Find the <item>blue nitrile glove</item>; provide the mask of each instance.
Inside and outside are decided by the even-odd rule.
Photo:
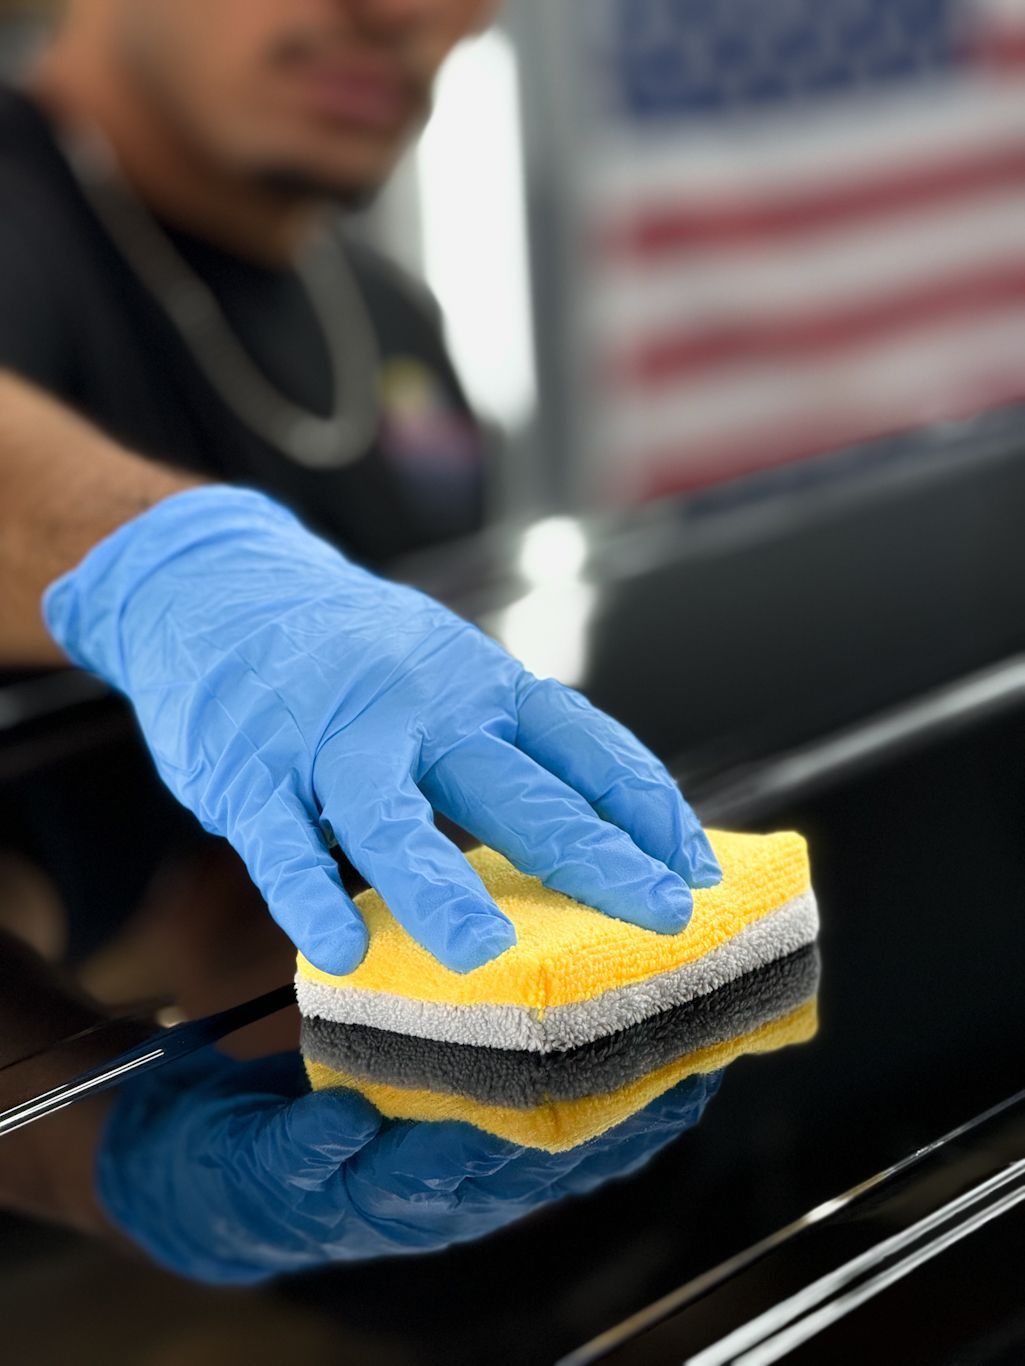
[[[98,1198],[112,1222],[163,1266],[196,1280],[243,1284],[334,1262],[430,1251],[481,1237],[565,1196],[584,1193],[636,1169],[679,1134],[697,1124],[722,1075],[689,1078],[615,1129],[569,1152],[553,1155],[519,1146],[458,1122],[395,1122],[384,1120],[362,1096],[345,1090],[305,1093],[301,1062],[295,1053],[253,1063],[237,1063],[211,1051],[125,1083],[108,1118],[97,1161]]]
[[[690,886],[711,886],[721,874],[701,827],[662,765],[625,729],[553,680],[539,681],[473,626],[419,592],[389,583],[352,564],[272,500],[252,491],[216,486],[176,494],[115,531],[46,592],[46,625],[69,657],[129,695],[163,780],[209,831],[225,836],[242,857],[275,918],[313,965],[332,973],[350,972],[364,957],[367,932],[327,850],[331,835],[414,938],[451,969],[469,972],[513,944],[515,932],[458,850],[432,823],[432,806],[551,887],[613,916],[659,931],[680,931],[691,914]]]

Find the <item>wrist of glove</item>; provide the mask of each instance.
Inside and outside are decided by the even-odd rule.
[[[239,852],[277,920],[308,959],[329,973],[351,972],[366,951],[366,928],[341,884],[327,845],[334,839],[413,937],[453,971],[470,971],[510,947],[515,932],[463,857],[433,825],[432,807],[548,885],[604,912],[661,933],[682,930],[692,911],[691,887],[717,882],[719,868],[699,824],[661,764],[626,730],[554,680],[539,681],[474,627],[418,591],[386,582],[354,565],[272,500],[254,492],[214,486],[173,495],[111,535],[45,593],[43,613],[51,633],[72,659],[129,695],[162,778],[207,829],[226,837]]]

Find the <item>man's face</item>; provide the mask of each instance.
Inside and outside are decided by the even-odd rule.
[[[224,170],[356,199],[376,189],[389,172],[403,146],[428,116],[431,83],[442,61],[460,40],[488,23],[498,0],[115,0],[112,31],[120,64],[189,140]]]

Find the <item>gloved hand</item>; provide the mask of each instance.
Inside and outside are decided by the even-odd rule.
[[[208,830],[226,837],[242,857],[279,924],[314,965],[333,974],[354,970],[366,952],[366,927],[344,891],[327,846],[332,837],[415,939],[449,967],[464,973],[495,957],[515,942],[514,930],[457,849],[433,824],[431,806],[549,886],[608,914],[656,931],[679,932],[691,914],[690,886],[712,886],[722,875],[700,826],[662,765],[626,730],[554,680],[539,681],[473,626],[417,591],[391,584],[355,566],[272,500],[253,492],[215,485],[174,495],[115,531],[46,592],[43,608],[49,631],[71,658],[129,696],[163,780]]]
[[[110,1219],[161,1264],[191,1278],[212,1283],[248,1283],[333,1262],[428,1251],[479,1238],[565,1196],[582,1193],[636,1169],[685,1129],[695,1126],[718,1087],[722,1073],[688,1079],[613,1130],[569,1152],[554,1155],[523,1148],[460,1123],[386,1122],[366,1100],[350,1090],[306,1093],[298,1054],[241,1064],[210,1051],[123,1084],[107,1122],[97,1161],[97,1194]]]

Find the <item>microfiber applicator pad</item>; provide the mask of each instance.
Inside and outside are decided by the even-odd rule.
[[[331,977],[300,957],[296,982],[298,1002],[303,1015],[447,1042],[542,1052],[570,1049],[620,1031],[708,992],[813,942],[819,927],[804,840],[794,832],[762,836],[708,832],[724,874],[720,886],[695,892],[693,920],[679,935],[660,935],[594,912],[521,873],[494,851],[480,848],[467,855],[489,891],[517,928],[517,943],[498,958],[464,977],[445,969],[405,932],[373,890],[357,898],[369,931],[369,948],[364,962],[348,977]]]

